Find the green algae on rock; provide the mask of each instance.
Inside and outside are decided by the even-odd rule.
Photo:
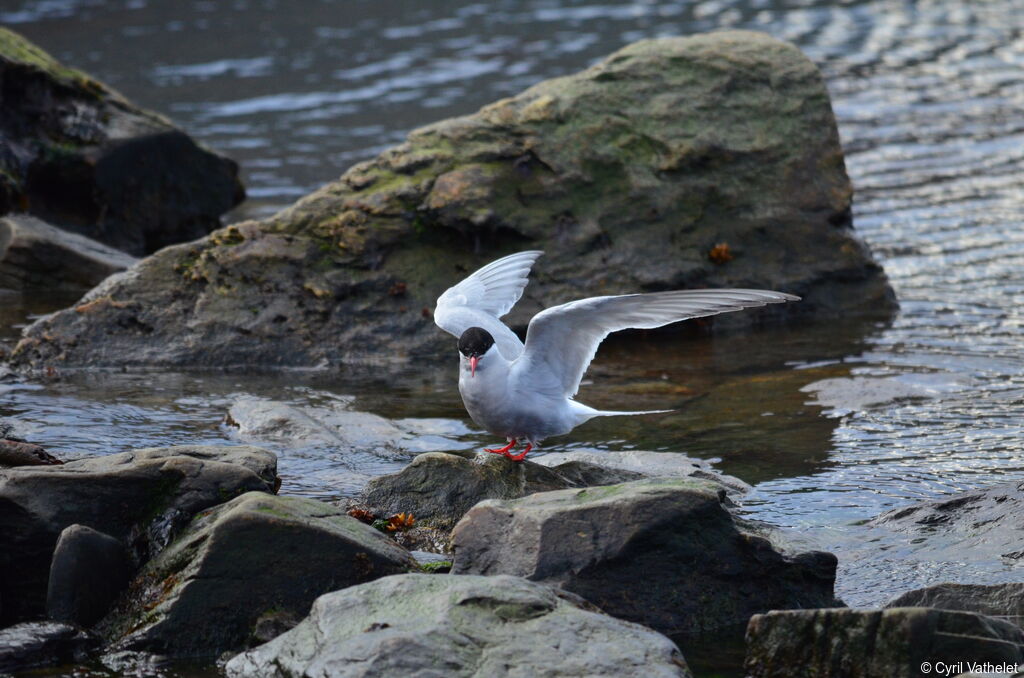
[[[3,116],[0,122],[0,213],[24,210],[53,224],[136,255],[150,253],[164,246],[201,237],[220,226],[219,216],[243,200],[244,194],[234,162],[199,146],[163,116],[136,107],[118,93],[76,69],[66,67],[33,43],[8,29],[0,28],[0,79],[3,83]]]
[[[713,321],[719,326],[742,326],[787,314],[823,315],[892,310],[894,303],[884,275],[851,229],[849,181],[827,92],[819,70],[794,46],[754,32],[723,32],[691,37],[650,40],[631,45],[581,73],[540,83],[517,96],[493,103],[473,115],[446,120],[412,132],[406,142],[352,168],[341,177],[269,219],[242,223],[192,243],[170,248],[92,291],[90,312],[65,310],[30,327],[12,356],[16,367],[132,365],[198,366],[271,365],[313,366],[371,359],[432,355],[451,346],[430,320],[437,294],[478,266],[511,251],[542,247],[547,253],[510,322],[518,327],[542,307],[587,295],[704,287],[766,287],[803,295],[803,303]],[[708,255],[724,242],[732,259]]]

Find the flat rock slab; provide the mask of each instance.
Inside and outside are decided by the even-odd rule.
[[[409,553],[378,531],[346,515],[341,509],[309,499],[249,493],[199,515],[173,544],[148,563],[132,585],[127,604],[104,621],[100,629],[116,649],[148,652],[170,656],[206,656],[247,647],[260,626],[266,626],[270,618],[290,617],[297,621],[306,615],[315,598],[321,594],[393,574],[419,569]]]
[[[1024,483],[1013,482],[1001,484],[975,491],[969,491],[888,511],[874,518],[869,524],[872,528],[882,528],[907,535],[908,541],[913,540],[915,557],[927,557],[938,562],[947,561],[965,562],[980,561],[988,563],[1000,560],[1009,565],[1024,562]]]
[[[146,254],[170,244],[199,238],[220,225],[219,217],[242,200],[244,193],[235,163],[200,146],[160,115],[138,108],[111,89],[80,71],[64,66],[33,43],[10,30],[0,28],[0,77],[4,84],[4,116],[0,128],[0,213],[16,210],[28,212],[54,224],[132,254]]]
[[[24,215],[0,219],[0,288],[24,292],[42,289],[75,290],[86,291],[112,274],[126,269],[136,263],[137,259],[125,253],[81,235],[63,230],[30,216]]]
[[[233,658],[226,666],[228,678],[387,678],[405,676],[468,678],[536,677],[556,678],[584,676],[682,678],[691,675],[675,644],[654,631],[589,610],[582,600],[518,578],[412,574],[387,578],[320,597],[307,618],[294,629],[267,644]]]
[[[97,646],[97,640],[72,625],[55,622],[31,622],[20,624],[0,630],[0,672],[20,671],[38,667],[70,663],[83,660],[88,652]]]
[[[197,512],[249,491],[273,492],[276,484],[276,457],[268,451],[248,446],[228,447],[180,446],[148,449],[73,461],[59,466],[26,466],[0,470],[0,598],[3,602],[0,623],[8,623],[43,615],[51,559],[60,533],[69,525],[78,524],[93,528],[125,543],[139,564],[160,550]]]
[[[927,607],[940,609],[965,611],[1003,619],[1024,628],[1024,583],[1015,583],[991,585],[972,585],[949,583],[944,583],[907,592],[890,601],[885,607]]]
[[[540,83],[517,96],[495,102],[473,115],[446,120],[412,132],[404,143],[348,170],[342,177],[268,219],[232,225],[195,242],[159,251],[131,276],[102,287],[89,314],[67,310],[33,323],[11,356],[20,371],[63,365],[311,366],[453,354],[454,342],[433,326],[431,311],[439,294],[476,268],[514,250],[546,250],[525,296],[508,318],[518,328],[540,309],[581,296],[683,288],[746,287],[777,289],[804,297],[801,303],[714,318],[705,328],[746,327],[791,316],[890,315],[896,304],[884,274],[851,229],[851,190],[827,89],[820,72],[795,46],[756,32],[722,32],[688,37],[647,40],[625,47],[584,72]],[[726,256],[711,255],[721,243],[728,244]]]
[[[500,456],[487,453],[472,454],[427,453],[416,457],[407,467],[398,472],[372,479],[358,501],[379,515],[391,515],[402,512],[414,514],[419,522],[441,530],[450,530],[475,504],[486,499],[514,499],[538,492],[575,487],[615,483],[640,478],[639,474],[630,471],[606,469],[595,465],[572,463],[566,474],[561,473],[560,467],[551,468],[528,461],[517,463]]]
[[[827,609],[771,612],[753,617],[748,625],[746,669],[748,678],[791,678],[795,676],[841,676],[845,678],[921,678],[940,664],[970,670],[969,663],[1020,664],[1024,661],[1024,631],[1009,622],[972,613],[914,607],[880,610]],[[929,662],[929,672],[921,671],[925,662]]]
[[[836,562],[834,555],[815,551],[790,555],[779,552],[770,540],[740,527],[725,507],[725,491],[714,482],[687,479],[652,479],[602,487],[541,493],[510,501],[488,500],[474,506],[456,526],[452,536],[455,557],[452,572],[459,574],[511,574],[563,587],[617,617],[635,621],[669,634],[696,633],[745,623],[752,614],[773,609],[821,607],[837,604],[833,596]]]

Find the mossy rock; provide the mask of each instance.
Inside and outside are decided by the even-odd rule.
[[[201,147],[162,115],[139,108],[112,89],[81,71],[62,64],[35,44],[15,32],[0,27],[0,77],[4,85],[4,115],[0,123],[0,212],[26,211],[64,229],[75,232],[134,255],[148,254],[164,246],[201,237],[220,226],[220,216],[245,198],[236,163]]]
[[[793,45],[753,32],[722,32],[691,37],[648,40],[627,47],[581,73],[543,82],[512,98],[493,103],[473,115],[446,120],[412,132],[406,142],[350,169],[340,178],[266,220],[246,222],[193,243],[165,249],[128,275],[102,286],[91,295],[115,302],[87,315],[68,310],[33,324],[12,356],[18,368],[100,365],[232,366],[252,364],[306,366],[453,353],[453,341],[435,328],[430,314],[438,294],[475,268],[504,254],[523,249],[545,249],[525,297],[508,319],[519,328],[541,307],[589,295],[702,287],[760,287],[802,295],[803,302],[716,319],[703,327],[745,327],[790,316],[887,315],[895,306],[884,274],[852,231],[850,208],[852,192],[827,91],[819,70]]]

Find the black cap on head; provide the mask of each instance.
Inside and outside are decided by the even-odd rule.
[[[458,348],[461,353],[467,357],[480,356],[484,355],[494,343],[494,339],[490,333],[483,329],[478,327],[471,327],[462,333],[458,342]]]

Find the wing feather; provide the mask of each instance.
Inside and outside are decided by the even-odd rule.
[[[708,289],[587,298],[550,308],[536,315],[529,324],[524,353],[518,362],[525,378],[561,391],[567,398],[576,394],[582,377],[593,358],[601,341],[611,332],[626,329],[653,329],[673,322],[770,304],[800,300],[795,296],[775,291],[740,289]]]
[[[523,353],[523,342],[499,319],[507,314],[520,298],[528,282],[528,277],[533,264],[544,253],[540,251],[526,251],[504,257],[488,264],[445,292],[438,298],[434,314],[435,324],[458,338],[469,327],[478,326],[491,333],[499,350],[507,360],[513,360]]]

